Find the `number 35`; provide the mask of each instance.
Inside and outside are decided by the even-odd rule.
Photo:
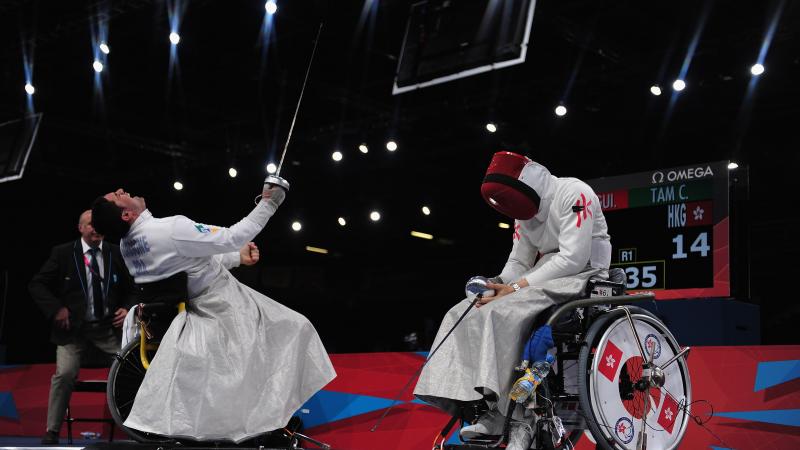
[[[641,271],[641,280],[640,277],[640,271],[639,267],[632,266],[625,268],[627,279],[626,289],[634,289],[639,287],[646,288],[650,288],[656,285],[657,281],[656,273],[656,266],[642,266]]]

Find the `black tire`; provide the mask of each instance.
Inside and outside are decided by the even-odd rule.
[[[139,431],[124,426],[124,422],[127,418],[133,406],[133,402],[146,373],[140,358],[140,342],[137,338],[122,349],[116,356],[109,373],[107,388],[107,401],[110,412],[117,426],[127,433],[130,437],[139,442],[148,443],[155,443],[172,442],[169,438]]]
[[[613,322],[625,316],[624,310],[618,309],[602,315],[592,324],[587,332],[578,357],[578,386],[580,407],[586,419],[587,427],[597,443],[597,447],[606,450],[620,450],[625,448],[620,446],[611,438],[607,437],[598,424],[598,419],[592,407],[590,398],[589,375],[593,360],[592,349],[596,347],[607,329]],[[672,339],[673,345],[677,347],[677,343],[665,325],[652,313],[644,309],[633,306],[626,306],[635,320],[637,316],[646,320],[656,322],[650,324],[660,326]],[[686,370],[686,378],[688,381],[688,370]],[[680,351],[679,347],[675,350]]]

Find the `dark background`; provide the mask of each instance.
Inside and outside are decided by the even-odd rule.
[[[496,227],[501,218],[479,196],[480,181],[493,152],[503,148],[527,154],[557,174],[587,179],[666,167],[730,159],[749,168],[749,201],[738,206],[749,227],[734,245],[750,244],[751,293],[736,300],[761,305],[762,344],[797,343],[798,303],[794,286],[800,249],[795,235],[800,106],[800,14],[797,2],[738,2],[538,1],[526,63],[395,97],[390,94],[411,1],[284,1],[279,4],[267,52],[260,32],[264,19],[263,1],[198,0],[185,3],[176,63],[170,71],[167,4],[159,1],[0,1],[0,123],[27,114],[23,54],[33,61],[34,109],[45,116],[23,180],[0,184],[1,274],[7,274],[0,341],[6,347],[8,363],[52,361],[47,326],[27,293],[26,285],[54,245],[77,237],[77,218],[96,196],[121,186],[145,198],[155,216],[182,214],[206,223],[229,226],[248,213],[265,175],[264,164],[276,160],[283,146],[319,21],[326,23],[282,175],[293,184],[286,201],[256,241],[262,250],[262,263],[235,271],[239,279],[311,318],[330,353],[410,349],[402,337],[413,331],[420,333],[419,348],[427,347],[444,312],[462,297],[464,281],[474,274],[496,275],[508,255],[511,231]],[[94,84],[91,28],[104,16],[111,48],[99,91]],[[764,63],[767,69],[749,91],[750,73],[771,20],[776,12],[780,18]],[[693,36],[702,28],[686,77],[687,89],[675,97],[668,85],[678,75]],[[409,236],[410,229],[432,233],[437,239],[426,241]],[[306,244],[330,249],[328,256],[305,252]],[[400,148],[391,154],[383,147],[387,139],[395,138]],[[570,111],[558,119],[552,109],[562,101]],[[647,91],[654,82],[665,92],[658,98]],[[379,209],[383,220],[371,224],[368,213]],[[339,148],[345,159],[335,164],[329,155]],[[498,133],[486,133],[486,121],[498,123]],[[299,234],[289,228],[293,220],[304,222]],[[364,141],[371,151],[363,156],[356,147]],[[174,179],[183,181],[184,191],[172,190]],[[240,174],[233,180],[226,173],[232,165]],[[432,208],[430,217],[420,214],[422,204]],[[339,215],[348,218],[347,228],[336,224]]]

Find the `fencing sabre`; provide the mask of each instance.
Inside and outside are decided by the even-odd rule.
[[[474,291],[470,290],[470,284],[467,284],[467,290],[468,296],[475,295],[475,297],[465,311],[455,323],[445,336],[420,367],[409,379],[405,386],[400,390],[393,400],[391,404],[384,412],[373,427],[371,428],[370,432],[376,431],[382,421],[388,414],[408,387],[419,375],[423,369],[446,340],[469,312],[483,296],[483,292],[477,293],[476,296]],[[485,284],[484,282],[484,293],[485,291]]]
[[[280,174],[289,145],[297,117],[312,65],[323,25],[322,21],[319,26],[319,27],[310,59],[308,64],[303,83],[289,131],[279,163],[275,174],[271,174],[267,176],[264,182],[266,184],[276,185],[288,192],[290,186],[288,181],[281,177]]]

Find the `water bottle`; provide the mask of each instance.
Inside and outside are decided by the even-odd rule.
[[[521,404],[526,402],[533,394],[538,386],[549,373],[551,366],[555,360],[554,355],[547,354],[545,361],[536,361],[530,367],[525,369],[525,373],[513,385],[509,395],[510,399]]]
[[[90,431],[82,431],[84,432],[80,432],[80,434],[84,439],[89,440],[99,439],[102,435],[98,432]]]

